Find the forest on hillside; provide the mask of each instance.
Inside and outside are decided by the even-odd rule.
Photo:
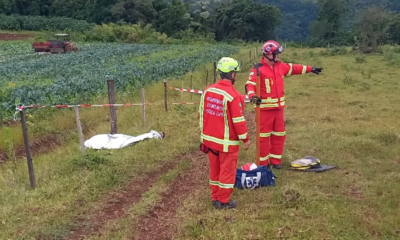
[[[397,28],[399,22],[400,1],[396,0],[254,0],[206,0],[202,1],[186,0],[96,0],[92,1],[82,0],[0,0],[0,17],[3,21],[0,28],[4,30],[37,30],[27,28],[22,21],[29,22],[32,26],[32,20],[25,20],[19,16],[35,16],[38,22],[38,16],[49,18],[64,17],[80,20],[94,24],[105,24],[114,23],[119,25],[130,24],[149,25],[158,32],[174,38],[193,37],[201,37],[219,41],[233,39],[239,39],[245,41],[263,41],[270,38],[276,38],[283,41],[305,42],[314,46],[335,45],[360,45],[366,36],[370,37],[371,32],[379,32],[372,43],[364,43],[369,47],[377,44],[389,42],[399,42]],[[374,13],[369,24],[362,24],[368,14]],[[36,23],[36,28],[40,28],[40,23]]]

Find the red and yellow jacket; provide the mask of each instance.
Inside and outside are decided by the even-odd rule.
[[[263,58],[261,58],[261,63],[256,64],[251,70],[248,81],[247,81],[245,86],[247,94],[250,100],[256,93],[256,81],[257,77],[260,77],[260,97],[262,101],[260,106],[261,110],[266,110],[280,108],[285,108],[284,83],[284,77],[288,77],[292,75],[298,75],[308,73],[312,71],[312,66],[305,66],[296,64],[288,63],[284,63],[279,61],[275,64],[273,68],[266,64]]]
[[[234,152],[239,150],[240,141],[247,142],[249,139],[246,122],[243,114],[244,110],[244,100],[240,93],[235,89],[230,80],[222,79],[220,81],[207,87],[202,95],[200,103],[199,112],[201,136],[201,142],[213,150],[224,152]]]

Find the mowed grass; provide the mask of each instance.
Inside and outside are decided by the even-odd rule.
[[[287,48],[282,57],[286,60],[296,63],[322,66],[325,72],[319,76],[314,75],[296,76],[285,79],[287,104],[286,113],[287,140],[284,155],[284,169],[275,172],[278,178],[276,187],[245,191],[235,190],[232,198],[238,201],[238,210],[216,211],[211,206],[207,179],[197,184],[179,209],[179,230],[175,239],[400,239],[400,208],[399,204],[400,174],[397,169],[400,165],[399,94],[400,54],[393,48],[386,47],[381,54],[364,56],[350,53],[345,49],[307,49]],[[160,104],[146,107],[146,126],[141,124],[141,109],[137,107],[117,108],[119,132],[130,135],[139,135],[152,129],[166,132],[167,136],[164,140],[148,140],[118,151],[89,151],[89,157],[80,157],[73,110],[62,110],[58,113],[48,114],[50,110],[37,110],[29,119],[30,137],[38,137],[48,133],[56,134],[61,140],[62,146],[55,148],[52,152],[34,157],[37,185],[35,190],[30,189],[25,159],[18,159],[15,166],[12,161],[0,165],[0,239],[58,239],[67,236],[76,216],[92,207],[110,191],[122,188],[129,178],[143,177],[161,164],[183,153],[198,149],[199,135],[197,117],[197,105],[170,106],[167,114],[163,108],[163,83],[146,86],[146,101]],[[130,208],[130,214],[125,218],[114,220],[103,229],[100,237],[94,235],[89,239],[128,239],[132,237],[131,227],[145,211],[158,201],[163,190],[180,172],[190,166],[184,162],[160,179],[143,197],[141,201]],[[81,109],[81,116],[86,139],[95,134],[109,133],[108,108]],[[323,173],[307,173],[288,170],[289,162],[307,155],[319,157],[323,164],[335,165],[339,168]],[[181,79],[169,79],[169,86],[183,87],[204,88],[207,70],[204,66],[199,72],[189,73]],[[243,93],[251,63],[259,60],[249,59],[249,50],[255,51],[253,46],[240,51],[237,56],[244,66],[235,85],[238,90]],[[4,147],[10,146],[10,134],[14,136],[13,142],[21,143],[20,127],[16,126],[6,131],[2,129]],[[200,96],[169,90],[169,101],[198,101]],[[117,102],[140,102],[140,91],[117,95]],[[255,161],[255,145],[247,152],[241,150],[239,164]],[[213,79],[211,64],[206,64],[209,71],[208,84]],[[246,105],[246,112],[255,111],[251,105]],[[95,103],[106,101],[105,97],[100,97]],[[254,133],[251,137],[254,144]]]
[[[290,77],[285,79],[287,103],[286,114],[287,139],[283,160],[285,169],[274,171],[277,177],[277,186],[270,188],[264,188],[251,191],[235,190],[232,198],[238,201],[238,208],[234,211],[216,211],[211,208],[206,183],[199,187],[197,200],[191,199],[186,201],[180,212],[181,224],[178,239],[400,239],[400,202],[399,198],[400,176],[398,169],[400,165],[400,109],[398,103],[400,99],[399,68],[400,62],[389,62],[386,53],[393,50],[385,47],[383,55],[354,55],[342,48],[340,55],[329,56],[336,50],[312,49],[287,49],[282,57],[296,63],[320,66],[324,68],[324,72],[319,76],[311,75]],[[314,173],[296,172],[289,170],[289,162],[308,155],[317,157],[325,164],[338,166],[338,168],[324,173]],[[246,152],[242,151],[239,163],[253,162],[255,148]],[[242,90],[243,80],[238,88]],[[249,105],[246,110],[253,111]],[[360,58],[365,59],[360,64]]]

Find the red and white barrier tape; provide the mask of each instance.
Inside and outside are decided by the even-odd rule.
[[[189,92],[194,93],[203,94],[203,91],[201,90],[188,89],[180,88],[173,87],[169,87],[170,89],[184,92]]]
[[[203,94],[203,91],[202,90],[188,89],[173,87],[169,87],[170,89],[179,91],[183,92],[187,92],[194,93]],[[241,95],[244,97],[244,101],[246,102],[250,102],[248,96],[246,95]]]
[[[16,111],[21,111],[26,108],[63,108],[82,107],[114,107],[133,106],[153,105],[164,105],[165,103],[155,103],[157,104],[147,103],[144,104],[140,103],[127,103],[123,104],[87,104],[69,105],[63,104],[65,105],[32,105],[24,106],[24,105],[17,107]],[[192,105],[199,104],[199,102],[177,102],[173,103],[167,103],[169,105]]]

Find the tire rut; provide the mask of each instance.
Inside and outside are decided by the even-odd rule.
[[[150,209],[147,215],[143,216],[137,221],[137,225],[133,227],[134,235],[135,237],[131,240],[169,240],[176,236],[178,224],[177,211],[181,204],[187,199],[191,197],[191,194],[195,188],[203,184],[207,184],[208,174],[208,157],[200,151],[193,151],[189,157],[191,161],[191,168],[181,173],[178,178],[172,182],[168,190],[162,194],[162,200]],[[254,135],[255,131],[255,120],[254,122],[255,112],[250,112],[245,114],[245,119],[247,120],[248,130],[249,134]]]
[[[162,200],[156,204],[149,210],[147,215],[140,217],[135,227],[133,228],[135,237],[132,239],[149,240],[164,240],[171,239],[176,234],[178,225],[177,212],[178,209],[183,202],[190,197],[193,190],[197,187],[206,183],[208,178],[208,165],[207,156],[200,151],[195,151],[189,156],[191,163],[191,168],[182,172],[171,184],[168,190],[162,194]]]
[[[142,198],[142,195],[150,189],[154,183],[156,183],[161,176],[163,174],[174,168],[185,158],[185,154],[175,158],[174,160],[168,162],[161,166],[155,171],[148,174],[144,177],[132,179],[123,190],[110,193],[107,197],[99,201],[96,208],[84,213],[77,217],[76,222],[78,227],[70,230],[70,235],[63,239],[65,240],[81,240],[96,234],[110,221],[121,218],[127,215],[127,212],[132,205],[139,202]]]

